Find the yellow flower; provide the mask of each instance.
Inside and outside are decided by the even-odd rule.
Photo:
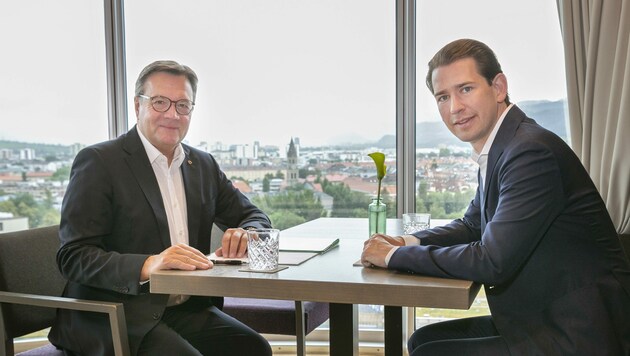
[[[385,177],[386,173],[386,165],[384,164],[385,160],[385,156],[383,153],[379,152],[375,152],[368,154],[373,160],[376,166],[377,172],[377,177],[379,181],[383,179]]]
[[[377,172],[378,185],[377,198],[377,204],[381,203],[380,197],[381,191],[381,180],[385,177],[386,173],[385,156],[382,152],[374,152],[367,155],[373,159],[376,166]]]

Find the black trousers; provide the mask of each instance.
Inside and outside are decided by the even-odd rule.
[[[410,356],[433,356],[456,355],[491,355],[495,356],[510,355],[510,353],[504,338],[500,336],[490,316],[477,317],[453,320],[431,324],[422,327],[415,331],[408,342],[408,348]]]
[[[167,308],[160,323],[146,335],[141,344],[138,355],[176,355],[180,356],[189,355],[199,355],[236,356],[249,355],[272,356],[270,344],[259,334],[247,326],[223,312],[214,306],[199,309],[192,303],[187,302],[179,306]]]

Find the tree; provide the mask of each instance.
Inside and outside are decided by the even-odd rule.
[[[55,162],[59,160],[59,158],[57,156],[53,155],[46,155],[44,159],[46,163],[47,162]]]
[[[333,217],[367,217],[367,208],[370,202],[370,198],[367,194],[352,191],[347,185],[331,183],[325,179],[322,183],[322,187],[325,193],[333,197],[333,209],[331,215]]]
[[[39,204],[30,193],[19,193],[12,198],[2,202],[0,202],[0,211],[11,213],[16,217],[27,217],[29,221],[29,227],[32,228],[50,225],[59,223],[60,217],[59,213],[52,205],[52,196],[50,192],[46,190],[46,199]]]
[[[439,151],[439,156],[442,157],[447,157],[451,156],[451,151],[447,148],[440,148]]]
[[[319,200],[315,198],[313,191],[305,189],[298,185],[294,185],[287,190],[279,194],[257,196],[252,199],[253,203],[272,218],[274,226],[280,228],[288,228],[307,221],[313,220],[320,217],[325,216],[325,212]],[[287,215],[282,218],[281,215]]]
[[[266,193],[270,191],[270,181],[268,177],[266,175],[263,179],[262,186],[262,191]]]
[[[306,222],[305,218],[294,213],[289,211],[275,211],[269,215],[273,226],[278,229],[283,230]]]
[[[474,197],[475,191],[470,190],[465,192],[429,192],[425,194],[419,194],[416,198],[416,212],[427,212],[431,214],[432,218],[453,219],[462,217],[471,201]]]
[[[56,170],[53,174],[50,179],[54,181],[64,182],[64,181],[69,179],[71,167],[69,166],[65,166]]]

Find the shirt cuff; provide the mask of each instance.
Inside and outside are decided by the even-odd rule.
[[[405,246],[406,246],[420,245],[420,239],[413,235],[405,235],[401,236],[405,242]]]
[[[420,245],[420,240],[416,237],[412,235],[404,235],[402,236],[401,236],[405,242],[405,246],[416,245]],[[391,258],[391,257],[400,246],[394,246],[388,253],[385,258],[385,263],[387,267]]]
[[[394,253],[400,246],[395,246],[389,251],[385,258],[385,263],[387,267],[388,265],[391,257]]]

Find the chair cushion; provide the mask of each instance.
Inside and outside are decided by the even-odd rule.
[[[58,234],[58,225],[46,227],[5,233],[0,235],[0,290],[13,292],[52,296],[60,296],[65,285],[65,281],[61,275],[57,266],[55,256],[60,244]],[[3,306],[7,334],[9,338],[14,338],[49,327],[56,317],[56,309],[21,305],[7,305]]]
[[[288,335],[296,335],[295,322],[296,324],[295,311],[295,301],[242,298],[225,297],[223,311],[249,326],[253,329],[260,333]],[[321,302],[309,302],[307,301],[303,303],[305,326],[305,334],[309,333],[324,322],[329,318],[329,304]]]
[[[63,356],[64,354],[62,350],[59,350],[55,348],[52,344],[48,344],[43,346],[16,354],[16,356]]]

